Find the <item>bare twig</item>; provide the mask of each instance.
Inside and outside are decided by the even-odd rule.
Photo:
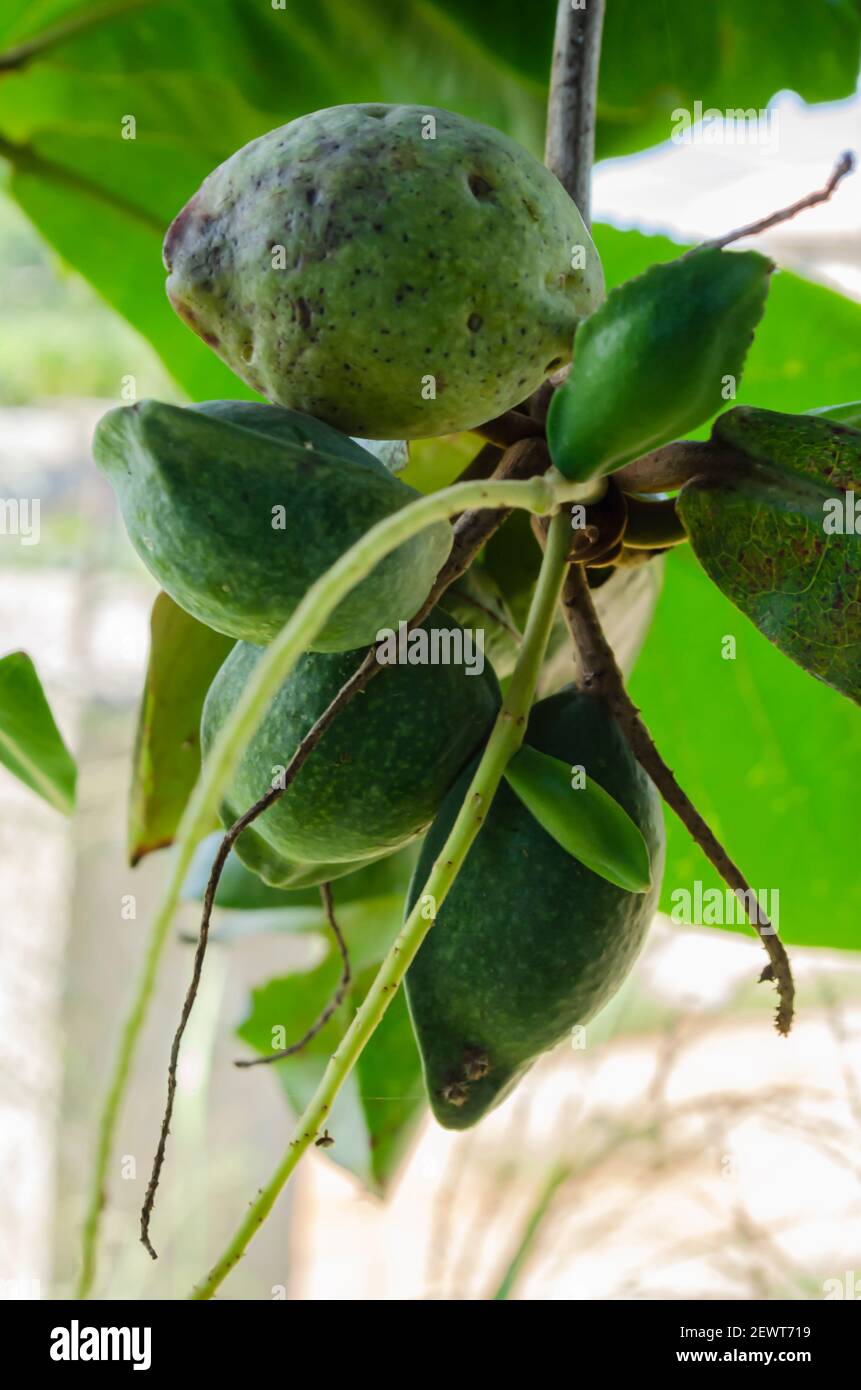
[[[342,974],[333,997],[303,1036],[294,1044],[269,1055],[251,1059],[240,1059],[233,1063],[238,1069],[273,1063],[297,1054],[320,1033],[344,999],[351,983],[351,970],[348,950],[335,916],[331,887],[330,883],[323,883],[319,887],[327,919],[334,936],[342,961]]]
[[[582,566],[571,565],[563,596],[564,609],[579,657],[581,688],[602,698],[617,721],[638,761],[714,867],[736,895],[763,944],[770,961],[759,978],[776,982],[779,999],[776,1022],[778,1032],[784,1035],[789,1032],[793,1017],[794,985],[790,964],[784,947],[744,877],[678,783],[673,772],[662,759],[638,710],[625,689],[623,678],[601,627]]]
[[[829,200],[843,178],[852,172],[855,166],[855,155],[848,151],[842,154],[835,165],[827,182],[822,188],[801,198],[792,204],[765,217],[734,230],[718,238],[708,240],[700,244],[695,250],[710,248],[722,248],[745,237],[755,235],[792,219],[801,212]]]
[[[594,156],[597,85],[605,0],[588,0],[585,6],[576,8],[567,0],[559,0],[558,5],[551,72],[544,162],[558,178],[577,206],[587,227],[591,225],[591,178]]]

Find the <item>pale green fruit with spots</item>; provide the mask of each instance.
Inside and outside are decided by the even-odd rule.
[[[373,438],[423,437],[469,429],[516,405],[570,358],[575,327],[604,299],[601,263],[581,216],[558,180],[528,152],[501,133],[445,110],[403,105],[348,105],[317,111],[249,143],[213,172],[173,222],[165,240],[168,294],[178,313],[248,385],[276,403],[306,412],[352,435]]]

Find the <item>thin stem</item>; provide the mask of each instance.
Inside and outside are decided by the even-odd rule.
[[[516,1249],[492,1297],[494,1301],[503,1301],[508,1299],[535,1244],[536,1239],[559,1189],[571,1175],[571,1167],[565,1163],[559,1163],[552,1168],[542,1184],[537,1198],[529,1213]]]
[[[284,628],[262,657],[229,720],[222,729],[190,797],[178,829],[175,857],[154,918],[143,966],[124,1027],[106,1099],[100,1116],[96,1152],[82,1234],[82,1265],[75,1296],[87,1298],[95,1276],[95,1256],[112,1145],[137,1043],[154,989],[157,971],[195,848],[216,817],[218,805],[238,763],[276,691],[341,599],[387,554],[428,525],[468,508],[507,508],[519,506],[541,514],[560,502],[577,499],[583,489],[558,478],[554,480],[539,478],[522,481],[482,481],[459,484],[419,500],[373,527],[311,587]],[[517,447],[522,450],[532,446],[527,442]]]
[[[855,156],[848,150],[840,156],[823,188],[804,196],[788,206],[753,222],[736,229],[718,238],[712,239],[700,244],[695,250],[710,248],[722,248],[745,237],[755,235],[795,218],[800,212],[829,200],[840,183],[855,167]]]
[[[233,1063],[238,1068],[247,1068],[274,1063],[299,1053],[320,1033],[346,996],[351,984],[351,969],[348,948],[335,916],[331,885],[325,882],[320,887],[325,914],[342,961],[342,973],[334,995],[301,1038],[289,1046],[268,1055],[250,1059],[240,1059]]]
[[[558,4],[550,83],[545,151],[545,163],[556,175],[577,206],[587,227],[591,226],[591,178],[594,155],[598,75],[605,0],[590,0],[581,8],[574,8],[570,0],[558,0]]]
[[[559,512],[552,523],[519,658],[499,714],[460,811],[423,890],[390,949],[364,1001],[330,1061],[316,1093],[298,1121],[293,1139],[270,1181],[253,1202],[231,1240],[205,1279],[192,1290],[191,1299],[204,1301],[212,1297],[265,1220],[298,1163],[328,1121],[333,1102],[396,993],[480,829],[509,760],[521,744],[564,577],[569,528],[565,514]]]
[[[601,626],[582,567],[574,564],[570,569],[563,596],[563,606],[579,658],[581,688],[597,695],[605,701],[626,737],[634,755],[717,871],[733,891],[761,940],[770,961],[760,978],[775,982],[778,990],[777,1031],[784,1035],[790,1031],[794,1007],[794,984],[790,965],[784,946],[745,878],[676,780],[675,775],[662,758],[638,710],[625,689],[623,678]]]

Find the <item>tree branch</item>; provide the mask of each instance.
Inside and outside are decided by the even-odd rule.
[[[682,440],[665,445],[648,453],[616,470],[611,476],[625,493],[646,495],[676,490],[696,477],[713,476],[726,476],[732,472],[740,472],[749,467],[750,461],[745,454],[728,446],[707,441]]]
[[[591,226],[591,177],[594,158],[597,90],[604,8],[604,0],[587,0],[583,8],[573,8],[570,0],[558,0],[557,15],[551,72],[544,162],[558,178],[577,206],[587,227]]]
[[[604,699],[625,735],[636,758],[717,871],[733,891],[761,940],[770,961],[759,978],[776,982],[779,1000],[776,1021],[777,1031],[784,1035],[790,1031],[794,1008],[794,984],[790,964],[784,947],[746,880],[678,783],[673,772],[662,759],[638,710],[625,689],[623,678],[597,616],[582,566],[571,565],[563,593],[563,607],[579,658],[581,688]]]

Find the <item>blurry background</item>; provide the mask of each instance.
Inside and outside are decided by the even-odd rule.
[[[127,544],[111,494],[88,455],[94,420],[119,399],[247,394],[170,314],[161,291],[160,231],[210,168],[246,139],[305,110],[343,100],[413,100],[450,106],[503,127],[539,152],[553,5],[524,21],[516,6],[320,4],[311,18],[248,2],[103,7],[60,0],[29,8],[15,0],[0,23],[0,497],[41,499],[40,544],[0,534],[0,656],[21,647],[32,655],[79,771],[76,815],[67,820],[0,769],[0,1297],[62,1296],[72,1290],[94,1124],[168,850],[127,867],[125,816],[137,703],[145,670],[154,585]],[[798,1022],[788,1041],[771,1031],[772,992],[755,986],[762,951],[742,933],[658,922],[631,981],[584,1036],[542,1062],[513,1098],[474,1133],[454,1137],[422,1121],[384,1202],[322,1154],[312,1154],[221,1296],[231,1298],[818,1298],[861,1275],[861,989],[856,790],[861,751],[857,711],[783,660],[677,555],[632,686],[666,755],[758,888],[777,889],[799,986]],[[820,186],[841,150],[861,146],[856,7],[811,4],[788,25],[783,6],[663,6],[660,24],[623,0],[609,0],[602,83],[593,217],[611,285],[693,241],[741,225]],[[166,1057],[188,976],[197,911],[190,903],[164,963],[113,1159],[97,1296],[179,1298],[209,1262],[288,1141],[291,1114],[275,1075],[232,1068],[252,989],[318,962],[324,949],[318,933],[276,930],[258,914],[224,914],[184,1050],[171,1148],[154,1229],[162,1259],[154,1266],[137,1245],[137,1218],[164,1096]],[[739,399],[789,411],[861,397],[861,180],[853,178],[827,203],[757,241],[781,266]],[[687,146],[670,141],[675,109],[770,107],[758,137],[715,121]],[[713,879],[679,831],[672,831],[667,889]],[[737,662],[718,659],[722,634],[738,637]],[[136,139],[121,137],[126,116],[136,116]]]

